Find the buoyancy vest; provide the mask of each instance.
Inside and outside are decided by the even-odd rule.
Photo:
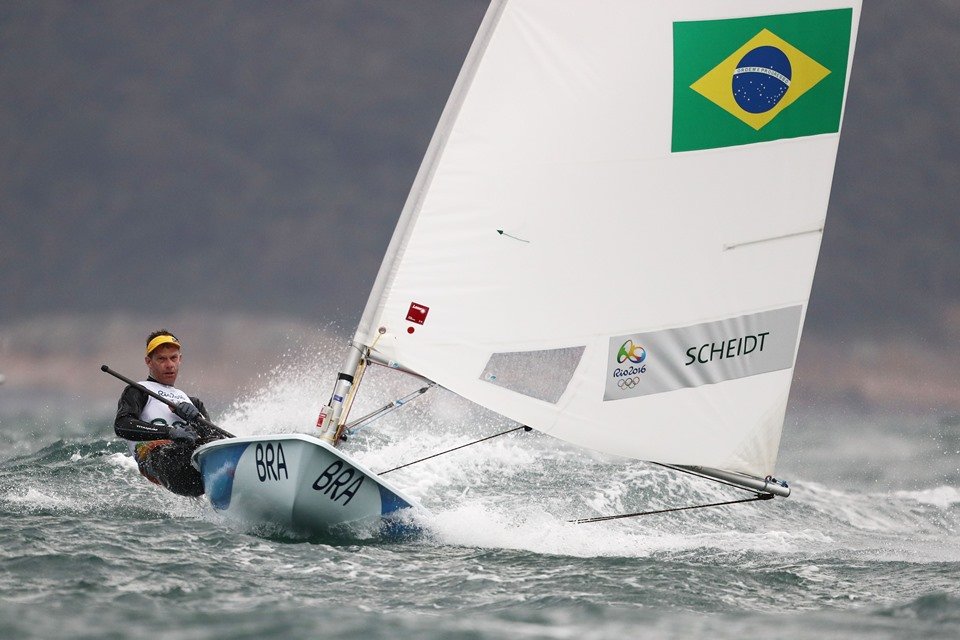
[[[173,425],[177,423],[184,424],[183,419],[178,416],[165,404],[148,395],[148,400],[139,416],[140,420],[154,424]],[[160,396],[167,399],[175,404],[182,402],[193,404],[187,394],[181,390],[171,386],[148,380],[139,382],[139,384]],[[130,442],[131,452],[135,447],[136,443]]]

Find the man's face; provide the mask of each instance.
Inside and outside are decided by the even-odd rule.
[[[156,348],[149,356],[145,357],[145,362],[148,368],[149,373],[154,379],[163,384],[172,386],[175,382],[178,374],[181,357],[181,353],[179,347],[169,344],[165,344]]]

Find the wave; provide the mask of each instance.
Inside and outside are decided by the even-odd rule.
[[[14,514],[48,514],[121,519],[152,517],[170,518],[183,517],[198,517],[205,511],[199,501],[181,499],[151,485],[141,477],[134,462],[126,453],[126,444],[117,440],[74,441],[60,439],[30,454],[18,456],[0,464],[0,510]]]
[[[861,554],[889,561],[960,560],[958,544],[937,542],[960,526],[960,489],[945,485],[910,491],[865,492],[831,487],[804,479],[794,481],[792,498],[604,522],[573,525],[571,519],[695,505],[750,496],[713,483],[632,461],[578,449],[536,432],[518,432],[412,466],[390,475],[391,480],[422,501],[429,513],[421,519],[429,544],[501,549],[581,557],[669,557],[681,559],[696,555],[720,559],[758,554],[785,561],[796,555],[831,557]],[[5,509],[104,514],[202,518],[217,522],[217,515],[202,503],[173,496],[143,480],[118,439],[59,439],[35,451],[0,463],[0,503]],[[382,470],[516,426],[505,419],[441,389],[436,389],[354,435],[346,445],[351,455],[373,470]],[[260,391],[230,407],[218,423],[237,434],[310,431],[325,395],[316,380],[332,380],[337,362],[312,360],[276,369],[264,378]],[[376,368],[369,371],[352,416],[358,417],[420,386],[414,379]]]
[[[571,524],[570,519],[701,504],[749,496],[711,483],[640,463],[577,449],[536,432],[519,432],[408,467],[390,475],[390,479],[421,500],[430,512],[422,521],[432,544],[512,550],[581,557],[710,554],[714,556],[764,554],[787,559],[793,554],[849,555],[861,552],[894,559],[915,559],[920,556],[901,542],[912,535],[921,546],[959,524],[953,505],[960,501],[960,491],[946,486],[914,491],[865,492],[834,488],[801,479],[792,483],[795,492],[790,499],[590,524]],[[345,446],[352,455],[373,470],[383,470],[513,427],[511,422],[440,388],[433,391],[357,433]],[[313,361],[275,370],[255,397],[234,404],[223,424],[236,433],[247,434],[309,430],[325,397],[316,380],[333,380],[336,362]],[[369,371],[352,414],[355,418],[419,387],[417,380],[375,367]],[[955,545],[932,557],[960,557]]]
[[[904,618],[912,620],[921,620],[928,624],[960,624],[960,597],[953,593],[938,592],[923,595],[905,603],[890,607],[886,607],[876,610],[875,615],[894,618]]]

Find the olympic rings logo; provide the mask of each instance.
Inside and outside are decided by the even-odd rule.
[[[634,377],[620,379],[617,384],[620,389],[625,390],[632,389],[640,383],[640,379],[639,375]]]
[[[621,364],[628,360],[635,364],[642,363],[646,358],[646,352],[643,346],[634,343],[632,340],[628,339],[621,346],[617,355],[617,363]]]

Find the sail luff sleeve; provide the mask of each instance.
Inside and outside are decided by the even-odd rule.
[[[508,0],[494,0],[488,8],[449,97],[402,211],[373,286],[355,335],[354,341],[367,346],[374,340],[384,295],[396,273],[396,266],[412,231],[421,206],[459,111],[485,51]]]

